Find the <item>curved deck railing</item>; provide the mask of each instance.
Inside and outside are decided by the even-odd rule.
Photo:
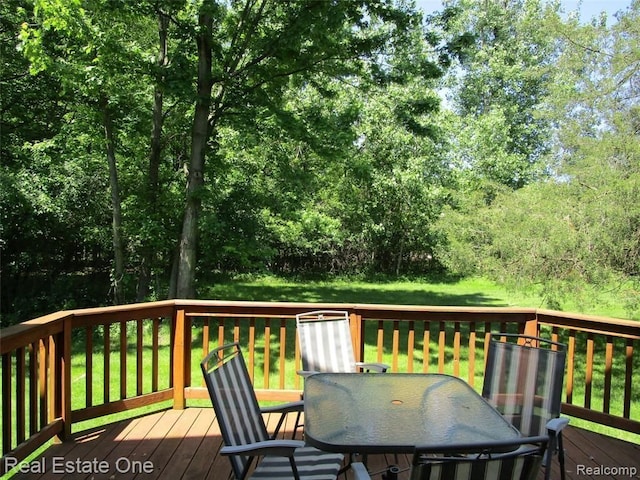
[[[640,383],[632,384],[632,373],[640,368],[640,322],[525,308],[473,308],[354,304],[284,303],[174,300],[59,312],[0,330],[2,429],[2,455],[22,460],[52,438],[65,439],[79,422],[170,400],[174,408],[185,408],[190,400],[208,398],[197,363],[212,348],[228,341],[240,341],[259,397],[263,400],[289,400],[299,398],[302,380],[294,373],[301,367],[295,332],[295,313],[318,309],[349,310],[355,349],[360,359],[389,363],[393,372],[436,371],[460,376],[478,388],[482,384],[485,350],[490,332],[508,331],[539,335],[568,344],[563,413],[634,433],[640,433]]]

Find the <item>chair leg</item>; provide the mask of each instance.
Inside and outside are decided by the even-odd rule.
[[[565,463],[564,451],[563,444],[563,439],[562,432],[559,432],[557,439],[558,441],[558,458],[560,466],[561,472],[561,480],[566,480]]]
[[[293,440],[296,439],[297,432],[299,427],[303,426],[302,425],[300,422],[300,420],[302,412],[298,411],[296,415],[296,418],[292,435],[291,439]]]
[[[545,453],[544,463],[545,473],[545,480],[550,480],[551,476],[551,467],[553,456],[555,452],[556,446],[556,437],[552,434],[549,439],[548,447]]]

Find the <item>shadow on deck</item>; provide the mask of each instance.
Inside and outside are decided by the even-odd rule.
[[[96,429],[75,434],[73,440],[50,446],[44,455],[27,464],[31,471],[17,474],[11,478],[18,480],[145,480],[161,479],[182,480],[224,480],[230,477],[230,465],[228,459],[220,455],[221,437],[213,410],[209,408],[188,408],[184,410],[167,410],[107,425]],[[637,467],[640,471],[640,446],[570,426],[565,434],[565,443],[568,480],[600,480],[607,479],[640,478],[640,472],[634,476],[605,474],[601,468]],[[392,456],[375,455],[369,457],[369,470],[373,473],[384,471],[386,465],[396,462]],[[406,469],[401,476],[403,480],[408,479],[409,458],[402,455],[399,459],[400,467]],[[560,478],[555,461],[552,479]],[[287,424],[284,431],[291,431],[293,425]],[[273,425],[276,419],[267,418],[268,423]],[[373,475],[374,480],[380,479],[382,475]]]

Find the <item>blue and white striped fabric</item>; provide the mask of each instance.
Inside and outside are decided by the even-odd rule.
[[[535,480],[539,472],[544,454],[548,445],[549,438],[545,436],[534,436],[530,437],[521,437],[514,441],[480,445],[428,447],[416,447],[412,461],[411,480]]]
[[[297,333],[299,339],[303,371],[308,372],[356,372],[356,365],[349,322],[348,313],[343,311],[317,311],[297,315]]]
[[[428,462],[413,466],[411,474],[411,480],[535,480],[540,470],[542,457],[538,455],[528,455],[502,459],[485,459],[463,460],[458,458]]]
[[[489,344],[482,395],[525,436],[550,435],[550,442],[544,462],[545,466],[545,478],[549,480],[551,472],[550,464],[553,454],[558,453],[562,480],[566,478],[563,447],[562,430],[568,423],[567,418],[551,427],[551,422],[560,417],[565,364],[566,360],[566,345],[537,337],[509,334],[494,334]]]
[[[482,395],[525,436],[546,435],[546,425],[548,421],[560,415],[561,397],[566,353],[563,349],[539,348],[533,345],[539,345],[543,340],[536,338],[534,344],[521,344],[491,340],[489,348]],[[527,338],[522,336],[514,336],[514,338]]]
[[[301,480],[335,480],[338,474],[341,463],[343,459],[343,455],[323,452],[312,447],[303,447],[296,450],[294,454],[294,460]],[[289,480],[293,479],[291,466],[287,457],[265,457],[252,474],[251,479]]]

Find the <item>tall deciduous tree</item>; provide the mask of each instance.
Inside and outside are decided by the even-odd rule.
[[[544,296],[549,306],[560,309],[566,297],[579,298],[583,306],[602,299],[602,293],[617,289],[626,300],[630,312],[637,312],[640,298],[637,280],[640,254],[640,143],[638,115],[639,91],[638,86],[640,2],[634,1],[629,9],[621,14],[618,22],[609,28],[603,17],[583,25],[574,18],[564,21],[557,17],[540,24],[542,29],[552,34],[560,49],[550,90],[544,105],[544,117],[550,125],[555,125],[553,148],[547,163],[555,169],[547,181],[528,185],[514,192],[501,192],[489,206],[479,198],[472,216],[459,211],[448,210],[441,221],[451,243],[439,253],[449,269],[462,273],[479,272],[512,285],[534,288]]]
[[[201,192],[205,176],[205,157],[216,155],[217,136],[220,128],[230,117],[250,115],[255,108],[275,108],[282,102],[282,93],[290,78],[309,79],[322,72],[335,76],[359,75],[364,65],[378,63],[382,49],[403,35],[411,24],[415,24],[420,18],[405,8],[394,6],[391,1],[365,0],[333,3],[311,0],[284,2],[265,0],[247,0],[225,4],[206,1],[200,6],[196,38],[198,50],[198,87],[193,124],[187,195],[180,246],[180,263],[178,271],[177,297],[190,297],[194,295],[199,219],[201,208]]]
[[[149,30],[146,20],[125,9],[112,8],[107,2],[96,1],[85,5],[79,1],[37,0],[34,5],[38,23],[35,27],[23,23],[22,40],[25,54],[30,59],[32,72],[46,70],[58,78],[66,92],[84,112],[102,125],[104,157],[108,166],[108,175],[111,194],[113,261],[112,284],[113,299],[117,303],[124,302],[123,281],[125,274],[125,241],[123,231],[122,197],[117,165],[118,145],[123,139],[117,135],[118,123],[125,118],[135,118],[126,111],[138,103],[141,92],[136,82],[137,72],[145,62],[148,37],[141,33]]]
[[[549,149],[550,125],[537,114],[548,93],[550,74],[556,53],[554,41],[540,25],[546,15],[554,15],[554,8],[540,1],[506,0],[454,0],[446,3],[451,13],[448,23],[459,40],[455,52],[457,61],[449,76],[450,103],[456,114],[451,120],[455,139],[451,147],[451,162],[464,171],[474,184],[483,183],[503,185],[513,189],[519,188],[537,179],[545,170],[541,162],[545,153]]]

